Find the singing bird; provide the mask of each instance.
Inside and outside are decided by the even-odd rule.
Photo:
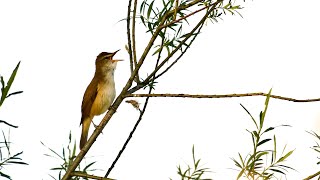
[[[114,71],[116,67],[118,61],[123,61],[121,60],[116,60],[112,58],[119,50],[112,53],[106,52],[101,52],[97,57],[95,63],[96,68],[94,76],[87,88],[85,92],[83,97],[81,110],[82,114],[80,126],[82,123],[82,132],[80,142],[80,149],[83,148],[87,141],[89,128],[91,123],[94,116],[99,115],[106,112],[111,105],[114,100],[116,93],[115,88],[114,75]]]

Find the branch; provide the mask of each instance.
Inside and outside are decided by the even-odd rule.
[[[87,174],[80,172],[75,172],[71,173],[71,176],[75,176],[80,177],[93,179],[100,180],[113,180],[115,179],[101,177]]]
[[[239,97],[258,96],[266,96],[269,94],[261,92],[255,92],[257,93],[252,93],[234,94],[226,94],[210,95],[192,94],[127,94],[126,97],[172,97],[191,98],[226,98]],[[297,99],[286,97],[275,95],[270,95],[271,98],[289,101],[294,102],[313,102],[320,101],[320,98],[308,99]]]
[[[208,6],[206,6],[191,13],[187,15],[175,20],[163,25],[161,28],[167,27],[171,25],[187,18],[201,11],[210,7],[211,6],[216,6],[216,3],[213,4]]]
[[[310,180],[315,177],[319,175],[320,175],[320,171],[316,173],[312,175],[311,175],[304,179],[302,180]]]
[[[136,67],[137,63],[136,47],[135,31],[135,23],[136,23],[135,19],[133,19],[132,24],[132,42],[133,58],[134,68]],[[137,0],[134,0],[133,15],[132,17],[135,18],[136,16]],[[140,80],[139,78],[139,74],[138,72],[135,80],[138,84]]]
[[[131,6],[131,2],[133,1],[129,0],[127,14],[127,32],[128,44],[128,48],[127,50],[129,55],[130,65],[130,69],[132,74],[133,72],[134,67],[133,63],[132,50],[131,40],[130,29],[130,23],[131,17],[130,19]]]

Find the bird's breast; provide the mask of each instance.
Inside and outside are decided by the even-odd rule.
[[[94,115],[99,115],[107,111],[110,106],[112,103],[115,97],[116,92],[115,91],[115,86],[114,81],[110,81],[112,82],[104,82],[98,83],[97,91],[97,95],[92,106],[91,110],[91,114]]]

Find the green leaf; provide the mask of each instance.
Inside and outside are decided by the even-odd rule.
[[[92,162],[86,166],[85,167],[83,170],[84,172],[90,167],[97,162]]]
[[[13,82],[17,73],[18,69],[20,65],[20,60],[19,62],[13,71],[8,81],[6,86],[4,88],[4,83],[2,75],[1,78],[1,82],[3,87],[2,89],[2,93],[0,101],[0,106],[2,105],[5,99],[8,95],[8,93]]]
[[[4,76],[0,76],[2,87],[1,86],[1,91],[2,93],[5,87],[5,83],[3,77]]]
[[[241,106],[247,113],[251,118],[254,123],[256,127],[257,129],[258,127],[258,126],[255,119],[254,118],[248,110],[241,104],[240,103]]]
[[[276,147],[276,137],[274,134],[274,149],[272,153],[272,157],[271,161],[272,165],[276,159],[277,148]]]
[[[277,162],[277,163],[281,162],[285,160],[292,154],[294,150],[293,150],[291,151],[290,151],[279,159]]]
[[[9,95],[8,94],[6,98],[11,97],[9,96],[13,95],[19,94],[24,92],[22,91],[17,91],[12,93],[9,94]]]
[[[256,156],[256,160],[259,160],[260,158],[261,157],[268,154],[268,152],[266,151],[260,151],[262,152],[258,152]]]
[[[271,140],[270,138],[266,139],[265,139],[261,141],[256,145],[259,146]]]
[[[280,173],[285,175],[285,173],[280,170],[272,168],[270,168],[270,170],[275,172]]]
[[[274,127],[270,127],[266,129],[263,133],[265,133],[274,129],[276,129]]]
[[[241,164],[239,162],[232,158],[232,159],[237,167],[242,168]]]
[[[150,17],[151,12],[154,2],[155,1],[152,1],[148,8],[147,15],[148,20]]]
[[[3,174],[0,170],[0,176],[4,177],[11,180],[11,177],[8,175],[4,173]]]
[[[140,14],[144,14],[143,13],[145,9],[146,1],[143,1],[140,6]]]
[[[265,101],[265,106],[264,110],[261,115],[260,120],[260,128],[262,129],[265,117],[269,103],[270,98],[272,90],[272,87],[269,91]]]
[[[237,177],[237,180],[240,179],[245,171],[245,169],[242,169],[239,173]]]
[[[296,170],[294,168],[284,165],[277,165],[283,168],[294,170]]]

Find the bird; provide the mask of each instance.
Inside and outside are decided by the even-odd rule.
[[[80,141],[80,149],[83,148],[87,141],[90,125],[94,116],[100,115],[106,112],[114,101],[116,93],[115,87],[114,76],[114,72],[117,66],[117,62],[123,60],[117,60],[113,59],[114,56],[119,50],[111,53],[109,52],[101,52],[97,57],[95,63],[95,73],[93,78],[90,83],[87,87],[84,94],[81,107],[81,118],[80,127],[82,124],[82,131]]]

